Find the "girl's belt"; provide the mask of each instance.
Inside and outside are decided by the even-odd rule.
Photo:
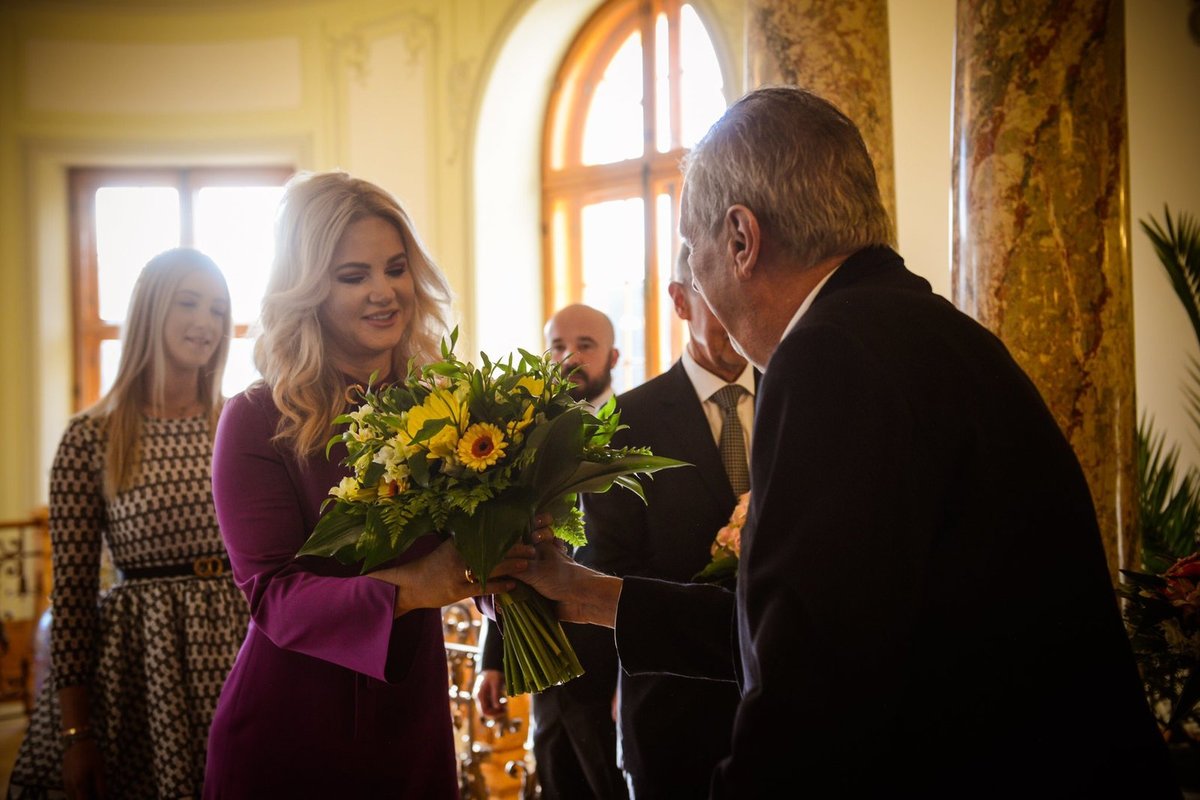
[[[125,580],[138,579],[191,576],[205,578],[212,578],[219,577],[231,570],[230,562],[227,556],[202,556],[185,563],[158,566],[140,567],[131,568],[120,570]]]

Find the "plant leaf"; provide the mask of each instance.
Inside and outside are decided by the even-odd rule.
[[[529,529],[533,509],[531,493],[523,487],[514,487],[503,494],[478,506],[474,514],[469,516],[461,511],[451,514],[448,520],[448,526],[454,538],[455,544],[467,565],[486,587],[486,578],[500,562],[505,554]]]
[[[534,461],[522,476],[522,482],[532,490],[541,501],[567,493],[569,489],[553,491],[555,487],[567,480],[574,470],[584,447],[582,412],[577,408],[572,408],[536,428],[528,435],[527,448],[537,452]]]
[[[1178,466],[1179,450],[1178,446],[1166,447],[1163,434],[1155,431],[1151,419],[1143,415],[1137,430],[1139,509],[1139,519],[1142,535],[1142,567],[1151,573],[1160,573],[1177,559],[1197,549],[1197,533],[1200,529],[1200,476],[1193,468],[1180,476]]]
[[[649,474],[659,470],[692,465],[686,462],[660,456],[634,453],[606,462],[583,462],[560,484],[550,487],[540,494],[538,500],[539,508],[552,499],[568,493],[605,492],[621,477],[635,474]],[[628,481],[619,483],[629,489]]]
[[[347,506],[339,504],[322,517],[316,525],[313,532],[296,555],[336,556],[347,547],[353,549],[365,526],[367,514],[356,506]]]

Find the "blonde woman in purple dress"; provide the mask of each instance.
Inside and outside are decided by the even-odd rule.
[[[322,502],[349,470],[340,464],[347,451],[339,444],[326,457],[325,444],[334,433],[332,420],[347,408],[347,389],[377,374],[384,381],[404,376],[410,358],[423,363],[438,358],[440,338],[448,332],[449,284],[419,242],[410,219],[390,193],[342,172],[297,175],[286,189],[277,223],[275,260],[263,305],[255,358],[263,380],[229,401],[220,425],[214,458],[214,489],[217,511],[237,581],[249,602],[251,621],[244,645],[221,696],[211,732],[205,798],[322,797],[449,798],[458,794],[440,608],[482,592],[450,541],[439,535],[424,536],[392,564],[364,576],[332,559],[294,557],[319,519]],[[490,577],[488,591],[505,591],[515,583],[499,576],[520,573],[534,549],[519,545]]]

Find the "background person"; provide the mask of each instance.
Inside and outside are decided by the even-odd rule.
[[[614,719],[617,678],[617,656],[611,633],[591,626],[566,623],[563,628],[585,671],[582,676],[531,695],[533,753],[542,797],[548,799],[625,798],[625,781],[617,764],[616,726]],[[603,312],[583,304],[571,304],[554,313],[544,328],[545,344],[553,359],[574,377],[572,397],[597,409],[612,396],[611,373],[619,360],[612,323]],[[490,719],[505,715],[502,639],[494,622],[484,620],[482,669],[473,691],[481,714]],[[590,544],[574,553],[582,563],[591,563]]]
[[[748,490],[747,456],[753,423],[756,372],[733,347],[725,330],[693,287],[686,245],[680,251],[668,289],[676,315],[688,325],[689,340],[681,358],[667,372],[617,397],[622,423],[629,426],[614,437],[613,446],[648,446],[652,453],[692,463],[692,468],[664,471],[643,484],[646,502],[627,491],[583,495],[583,507],[587,521],[589,565],[603,572],[687,582],[711,561],[710,549],[718,530],[727,523],[739,494]],[[630,675],[619,670],[618,756],[633,798],[705,797],[714,767],[728,754],[739,693],[733,683],[660,675]],[[741,459],[731,475],[723,463],[721,446],[731,434],[740,439],[726,447],[726,457]],[[674,621],[660,617],[660,625],[671,625]]]
[[[237,583],[249,600],[251,620],[245,642],[222,693],[211,731],[206,798],[323,797],[456,797],[456,762],[447,694],[448,675],[440,608],[481,593],[451,541],[442,535],[425,535],[388,566],[364,576],[333,559],[295,556],[314,528],[329,490],[350,472],[340,443],[325,457],[324,445],[333,434],[332,420],[347,407],[347,387],[366,383],[374,371],[380,381],[403,377],[410,357],[423,364],[437,359],[450,297],[447,282],[420,244],[407,215],[392,196],[374,185],[341,172],[299,175],[286,186],[276,230],[276,256],[263,305],[255,358],[263,380],[229,401],[218,432],[214,461],[214,497]],[[499,592],[515,585],[498,577],[521,564],[506,559],[489,578],[488,591]]]
[[[787,736],[786,765],[801,790],[824,795],[1180,797],[1163,742],[1150,713],[1113,591],[1089,490],[1078,460],[1034,386],[995,336],[940,297],[887,246],[893,237],[869,156],[855,125],[830,103],[797,87],[755,89],[729,108],[686,159],[680,230],[690,245],[694,283],[749,361],[763,368],[751,465],[751,503],[743,534],[736,596],[712,587],[608,576],[571,565],[550,545],[525,577],[546,596],[559,598],[563,618],[612,624],[625,670],[737,677],[741,690],[730,754],[713,773],[714,797],[766,797],[779,780],[781,733]]]
[[[51,668],[11,774],[10,797],[44,796],[65,790],[67,797],[157,798],[198,796],[203,779],[207,733],[217,696],[245,632],[246,603],[232,582],[213,507],[211,484],[212,442],[222,405],[221,384],[231,333],[230,298],[224,277],[213,261],[198,251],[182,248],[162,252],[147,263],[133,288],[114,387],[93,407],[71,420],[59,446],[50,477],[50,527],[53,561]],[[102,545],[107,544],[120,578],[108,593],[99,594]]]

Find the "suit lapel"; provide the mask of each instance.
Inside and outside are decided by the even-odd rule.
[[[720,459],[720,455],[707,419],[681,361],[677,361],[667,374],[670,391],[663,393],[660,403],[661,413],[660,419],[663,428],[670,432],[669,440],[678,444],[676,457],[693,464],[708,487],[711,496],[724,504],[733,503],[733,493]]]

